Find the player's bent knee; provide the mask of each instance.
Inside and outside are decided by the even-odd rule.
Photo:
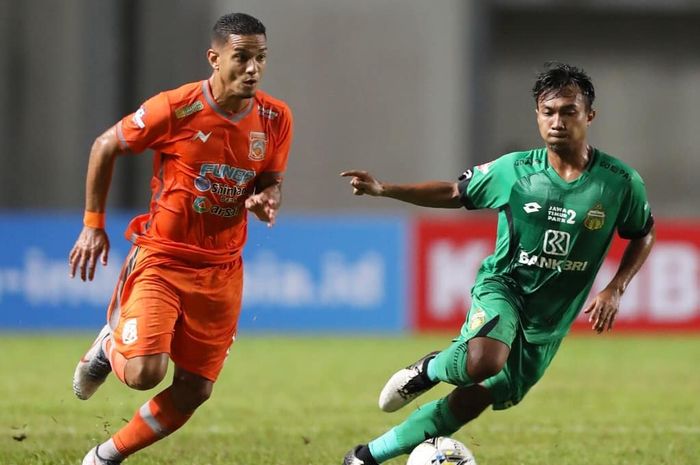
[[[507,345],[500,341],[487,338],[476,338],[469,341],[466,371],[473,383],[479,383],[495,375],[501,371],[506,364],[510,351]]]
[[[126,380],[129,387],[138,390],[148,390],[153,388],[159,384],[164,378],[167,372],[167,355],[163,357],[159,355],[157,356],[151,356],[139,357],[129,360],[126,370]]]
[[[195,410],[210,398],[213,390],[213,382],[204,380],[184,382],[178,383],[176,379],[173,385],[173,399],[179,410],[190,412]]]
[[[501,361],[491,358],[484,357],[473,360],[468,360],[467,372],[471,380],[475,383],[479,383],[499,373],[505,365]]]
[[[214,382],[194,373],[176,367],[176,370],[173,379],[172,389],[173,399],[181,411],[193,411],[209,399],[212,393]]]

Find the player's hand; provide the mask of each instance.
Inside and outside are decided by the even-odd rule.
[[[353,188],[353,195],[363,195],[365,194],[373,196],[381,196],[384,189],[383,185],[369,173],[365,171],[352,170],[340,173],[340,176],[345,177],[352,177],[350,184]]]
[[[584,313],[589,314],[589,322],[592,323],[592,328],[599,334],[606,330],[610,331],[613,327],[614,322],[618,311],[621,295],[620,291],[613,288],[606,288],[596,296],[590,304],[585,308]]]
[[[74,278],[77,269],[80,269],[80,277],[82,281],[88,280],[92,281],[94,277],[97,259],[100,258],[102,265],[106,267],[108,260],[108,255],[110,247],[108,236],[104,229],[93,228],[85,226],[79,236],[69,255],[69,277]]]
[[[268,227],[272,227],[275,222],[276,216],[280,206],[279,196],[269,192],[266,190],[247,198],[245,202],[245,208],[256,215],[259,220],[267,223]]]

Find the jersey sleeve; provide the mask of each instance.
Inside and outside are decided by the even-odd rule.
[[[463,173],[458,180],[458,188],[462,205],[468,209],[496,209],[505,205],[508,201],[512,187],[515,182],[515,173],[512,160],[505,156],[499,158],[494,161],[480,165]]]
[[[138,154],[148,148],[158,149],[169,137],[171,112],[168,99],[166,93],[161,93],[145,101],[137,111],[125,117],[117,123],[117,134],[121,148]]]
[[[270,163],[265,168],[265,172],[283,173],[286,169],[288,157],[293,139],[293,118],[290,109],[284,106],[284,111],[280,112],[279,125],[279,129],[273,134],[273,152]]]
[[[630,183],[630,187],[627,192],[623,201],[618,219],[617,227],[619,236],[626,239],[633,239],[646,236],[652,228],[654,222],[648,202],[645,186],[641,177],[633,171]]]

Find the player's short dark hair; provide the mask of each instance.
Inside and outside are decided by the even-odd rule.
[[[266,36],[266,29],[262,22],[255,17],[242,13],[230,13],[219,18],[214,25],[212,29],[212,43],[226,43],[231,35],[256,35],[261,34]]]
[[[553,94],[557,95],[566,89],[571,87],[578,88],[586,101],[587,109],[591,110],[595,96],[595,91],[590,77],[586,74],[584,70],[564,63],[554,62],[547,62],[545,65],[545,70],[538,74],[532,92],[537,107],[542,96]]]

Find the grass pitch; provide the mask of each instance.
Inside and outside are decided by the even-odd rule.
[[[375,437],[405,418],[414,405],[388,415],[376,407],[377,394],[390,374],[428,351],[448,345],[449,337],[267,337],[243,335],[236,344],[212,397],[179,432],[127,460],[129,465],[338,465],[349,447]],[[489,411],[454,435],[475,452],[479,465],[694,465],[700,463],[700,369],[700,337],[569,337],[545,376],[519,406],[503,412]],[[74,398],[69,384],[75,363],[91,341],[91,336],[37,336],[0,334],[0,465],[46,465],[79,464],[85,451],[117,430],[152,394],[128,390],[112,377],[91,400],[84,402]],[[449,387],[442,385],[421,398],[421,402],[447,394]],[[393,465],[405,464],[405,456],[386,463]]]

